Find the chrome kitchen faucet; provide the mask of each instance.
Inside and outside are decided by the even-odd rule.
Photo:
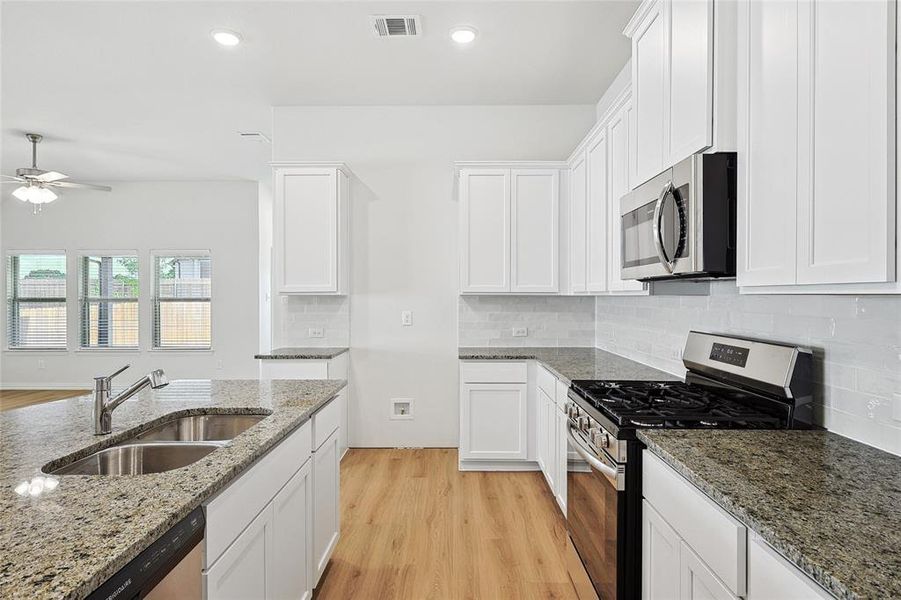
[[[160,369],[154,370],[112,398],[110,396],[112,379],[126,370],[131,366],[126,365],[110,375],[94,377],[94,402],[93,415],[95,435],[101,435],[110,434],[112,429],[111,420],[112,412],[123,402],[136,394],[149,385],[153,390],[166,386],[169,382],[164,372]]]

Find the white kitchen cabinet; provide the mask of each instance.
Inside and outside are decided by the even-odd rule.
[[[681,592],[680,585],[680,538],[673,528],[661,517],[647,501],[643,501],[642,506],[642,599],[647,600],[678,600]]]
[[[632,110],[631,96],[627,96],[622,105],[614,112],[607,125],[608,153],[608,175],[610,194],[608,209],[607,246],[608,264],[607,270],[608,291],[612,293],[646,293],[644,284],[638,281],[622,279],[621,218],[621,198],[630,191],[629,182],[629,173],[630,121]]]
[[[829,593],[787,561],[765,542],[754,535],[749,539],[748,552],[748,587],[747,600],[819,600],[833,598]]]
[[[666,84],[666,30],[664,0],[645,1],[639,8],[624,32],[631,38],[632,56],[632,78],[634,146],[632,150],[632,172],[631,183],[633,187],[646,181],[664,170],[664,150],[665,108],[667,103]]]
[[[570,269],[570,289],[573,294],[583,294],[587,292],[587,257],[588,253],[587,240],[587,169],[584,150],[579,149],[570,164],[570,227],[569,231],[570,251],[569,261]]]
[[[559,169],[512,169],[511,174],[511,256],[510,260],[511,276],[511,293],[550,293],[559,291]]]
[[[332,554],[339,537],[340,525],[340,457],[338,447],[338,432],[336,429],[328,438],[312,455],[313,500],[312,517],[313,521],[312,534],[312,558],[314,574],[314,585],[318,584]]]
[[[539,388],[539,408],[540,412],[539,419],[539,449],[542,460],[542,470],[549,488],[552,492],[556,491],[558,472],[556,450],[556,433],[557,429],[556,414],[556,403]]]
[[[559,214],[560,168],[501,168],[480,167],[461,169],[459,173],[461,268],[461,294],[505,294],[555,293],[559,291]]]
[[[554,452],[556,475],[555,484],[552,488],[559,507],[564,515],[566,515],[567,497],[568,449],[568,433],[569,421],[564,409],[565,403],[561,404],[559,399],[554,411],[555,445],[555,454]]]
[[[608,158],[607,134],[605,129],[600,129],[594,138],[590,139],[586,149],[587,181],[587,288],[590,293],[601,293],[607,291],[607,253],[608,241],[607,218],[609,197]]]
[[[312,461],[308,460],[272,501],[272,551],[271,564],[270,597],[276,599],[306,600],[312,596],[311,554],[312,515],[313,501]]]
[[[274,167],[274,268],[278,294],[342,295],[347,293],[349,278],[349,181],[346,167],[336,164],[313,166],[306,164],[282,164]]]
[[[460,460],[479,459],[486,460],[526,460],[528,456],[527,439],[528,418],[527,405],[527,383],[466,383],[461,386],[461,437]]]
[[[540,470],[548,481],[548,470],[552,457],[548,454],[549,447],[547,440],[549,433],[549,423],[548,425],[546,406],[548,400],[544,391],[539,386],[537,393],[538,416],[536,425],[537,431],[537,460]]]
[[[202,577],[206,600],[245,600],[249,598],[262,599],[271,598],[271,572],[268,566],[273,559],[273,525],[272,512],[267,506],[247,527],[209,569],[204,571]]]
[[[878,285],[896,281],[895,113],[896,27],[895,2],[855,2],[850,0],[798,2],[761,1],[741,4],[739,34],[739,122],[740,150],[747,158],[739,162],[738,284],[746,289],[765,286],[785,286],[786,294],[800,288],[791,286],[838,286],[821,292],[882,291]],[[840,286],[870,284],[869,288],[844,288]]]
[[[738,600],[738,597],[732,594],[727,586],[718,579],[711,570],[692,550],[683,540],[680,544],[680,585],[681,589],[680,600]]]

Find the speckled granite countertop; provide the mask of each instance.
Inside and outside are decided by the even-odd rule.
[[[92,398],[88,396],[0,412],[0,598],[83,598],[121,568],[163,533],[223,487],[310,416],[346,385],[344,381],[181,380],[157,391],[147,390],[121,405],[113,414],[113,432],[110,436],[94,437],[91,418]],[[272,414],[224,446],[189,466],[164,473],[134,476],[59,476],[59,486],[36,497],[21,496],[13,490],[18,484],[40,474],[43,465],[74,453],[79,457],[121,441],[135,429],[145,429],[173,413],[196,414],[207,412]]]
[[[639,430],[639,438],[654,452],[821,585],[840,598],[901,598],[901,458],[826,431]]]
[[[334,358],[348,351],[347,347],[327,347],[323,348],[309,347],[285,347],[271,350],[269,353],[259,353],[254,356],[255,359],[268,360],[325,360]]]
[[[594,348],[554,347],[536,347],[532,348],[508,347],[460,347],[459,352],[459,360],[536,360],[550,370],[559,378],[569,383],[573,380],[585,379],[594,380],[657,380],[664,381],[679,380],[676,376],[609,352]]]

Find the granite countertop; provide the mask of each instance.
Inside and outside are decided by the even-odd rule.
[[[0,412],[0,598],[84,598],[187,514],[221,489],[344,388],[345,381],[329,380],[179,380],[160,390],[147,390],[122,404],[113,414],[113,434],[94,437],[91,418],[92,398],[87,396]],[[17,494],[15,487],[41,474],[41,467],[73,453],[72,460],[121,441],[134,431],[146,429],[173,414],[198,414],[207,412],[257,414],[272,414],[227,444],[189,466],[163,473],[133,476],[58,476],[58,486],[35,497]]]
[[[839,598],[901,598],[901,458],[826,431],[639,430],[639,438],[656,454],[781,553],[784,557]]]
[[[567,383],[578,379],[599,380],[648,380],[671,381],[681,379],[676,376],[609,352],[594,348],[574,347],[495,347],[460,347],[459,352],[459,360],[535,360],[539,362]]]
[[[268,360],[282,360],[286,359],[307,360],[325,360],[334,358],[348,351],[347,347],[284,347],[274,349],[267,353],[259,353],[254,356],[255,359]]]

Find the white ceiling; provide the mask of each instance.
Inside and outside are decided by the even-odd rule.
[[[259,130],[271,135],[271,106],[300,105],[473,104],[594,104],[626,61],[630,50],[621,30],[636,7],[637,0],[590,1],[470,2],[72,2],[3,2],[0,36],[2,59],[2,169],[5,174],[29,162],[29,148],[21,134],[31,130],[47,136],[39,151],[39,167],[62,171],[82,180],[157,180],[255,178],[264,172],[270,146],[238,139],[237,130]],[[423,37],[410,39],[376,39],[369,31],[369,14],[421,14]],[[208,34],[215,26],[241,31],[246,42],[234,50],[217,46]],[[450,27],[461,24],[474,25],[480,33],[472,47],[458,48],[447,38]]]

